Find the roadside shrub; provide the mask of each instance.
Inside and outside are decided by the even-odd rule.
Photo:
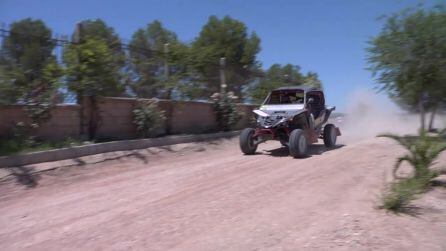
[[[412,200],[416,199],[418,195],[424,192],[428,189],[430,185],[431,177],[421,177],[417,178],[413,177],[412,178],[404,179],[397,182],[392,183],[390,187],[384,194],[382,198],[382,208],[395,212],[404,212],[410,208],[410,204]]]
[[[385,193],[382,198],[382,208],[396,212],[402,212],[409,207],[411,201],[417,198],[417,195],[426,191],[432,184],[432,179],[438,176],[438,172],[430,169],[441,152],[446,151],[446,145],[441,137],[437,136],[428,136],[425,132],[421,132],[419,136],[400,136],[389,134],[379,136],[393,139],[408,150],[408,154],[398,158],[393,169],[393,175],[396,180]],[[403,162],[408,162],[414,171],[413,176],[408,178],[398,177],[397,172]]]
[[[446,128],[445,128],[439,132],[439,136],[445,140],[446,140]]]
[[[85,142],[78,141],[69,137],[62,140],[37,140],[35,139],[31,140],[27,138],[14,137],[12,138],[6,138],[0,140],[0,156],[23,153],[48,150],[69,147],[80,145],[84,144]]]
[[[17,122],[19,123],[15,123],[12,131],[12,135],[9,137],[4,138],[0,139],[0,155],[7,155],[15,153],[21,151],[21,149],[25,147],[30,140],[28,134],[29,134],[29,130],[27,126],[26,126],[24,122]]]
[[[7,155],[18,152],[23,148],[23,142],[13,139],[2,139],[0,143],[0,156],[5,155]]]
[[[414,178],[422,177],[435,176],[433,172],[430,168],[434,163],[435,159],[444,151],[446,150],[446,145],[441,137],[435,136],[428,136],[425,132],[421,132],[419,136],[399,136],[390,134],[380,135],[380,137],[385,137],[393,139],[396,141],[409,152],[405,155],[398,158],[393,169],[393,174],[396,179],[401,179],[401,177],[398,177],[397,172],[403,162],[407,162],[411,165],[414,170]]]
[[[15,124],[13,128],[13,138],[18,140],[23,141],[28,137],[30,129],[30,126],[32,129],[32,126],[27,125],[23,122],[19,122]]]
[[[228,131],[232,129],[242,117],[240,113],[236,110],[235,99],[238,98],[234,96],[232,92],[225,94],[221,94],[217,93],[212,95],[214,114],[215,112],[218,128],[219,130],[224,131]]]
[[[156,101],[148,100],[140,100],[137,107],[133,111],[133,123],[136,125],[139,135],[144,138],[154,136],[158,130],[162,127],[163,124],[166,119],[164,111],[159,110],[157,104],[156,106]]]

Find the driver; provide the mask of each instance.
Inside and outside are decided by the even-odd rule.
[[[280,100],[281,98],[281,102],[279,103],[283,104],[286,104],[291,103],[290,96],[288,95],[281,95]]]
[[[303,104],[304,102],[304,98],[301,94],[300,96],[300,93],[296,93],[293,97],[294,98],[294,102],[293,103],[299,104]]]

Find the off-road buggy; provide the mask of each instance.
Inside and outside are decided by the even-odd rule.
[[[276,140],[280,141],[282,145],[289,148],[290,155],[296,158],[306,157],[309,144],[318,142],[318,138],[323,139],[324,143],[326,147],[335,147],[337,136],[341,135],[340,130],[332,124],[327,123],[331,113],[335,110],[335,107],[326,107],[324,95],[323,91],[317,88],[297,86],[291,87],[282,87],[272,91],[269,94],[258,110],[254,110],[257,125],[256,128],[247,128],[242,131],[240,137],[240,147],[243,153],[248,154],[254,154],[259,144],[269,140]]]

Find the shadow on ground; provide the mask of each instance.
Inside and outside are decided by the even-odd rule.
[[[314,145],[310,145],[308,151],[308,155],[306,158],[310,157],[314,155],[320,155],[324,153],[325,152],[335,150],[343,147],[346,146],[342,144],[340,145],[336,145],[335,147],[329,148],[324,145],[321,145],[318,144]],[[276,157],[290,157],[288,147],[281,147],[275,149],[262,151],[264,152],[260,154],[264,154]]]
[[[173,145],[162,146],[153,148],[149,148],[137,150],[117,152],[102,153],[100,157],[83,156],[85,157],[71,159],[72,163],[66,163],[58,165],[45,170],[45,171],[56,170],[60,170],[61,168],[80,167],[97,164],[109,161],[119,160],[127,158],[132,158],[140,160],[143,164],[148,164],[150,156],[156,156],[162,153],[156,150],[157,149],[171,153],[194,152],[202,152],[207,150],[207,146],[216,146],[223,143],[232,137],[219,139],[201,141],[199,144],[177,148]],[[37,187],[41,178],[40,174],[31,166],[22,166],[9,168],[10,176],[14,178],[17,184],[26,186],[28,188],[32,188]]]
[[[34,188],[38,186],[38,182],[41,178],[40,173],[36,172],[34,167],[30,166],[21,166],[17,167],[6,168],[9,170],[10,174],[15,180],[17,184],[26,186],[28,188]],[[78,167],[84,166],[92,164],[96,164],[108,161],[114,160],[118,160],[125,157],[133,157],[139,159],[146,164],[148,163],[146,156],[137,151],[133,151],[133,152],[125,154],[111,153],[106,157],[95,161],[87,161],[80,158],[71,159],[75,162],[72,164],[59,165],[56,167],[52,167],[44,171],[56,170],[57,169],[77,166]]]
[[[59,167],[80,166],[102,163],[107,161],[118,160],[124,158],[133,157],[140,160],[145,164],[147,164],[148,163],[147,156],[135,150],[129,153],[121,154],[123,153],[116,153],[112,152],[108,153],[104,153],[105,157],[98,160],[92,161],[86,161],[80,158],[73,159],[76,163],[77,164],[64,165]],[[156,154],[153,152],[148,150],[151,154]],[[89,156],[84,156],[87,157]]]
[[[402,208],[398,210],[400,211],[396,212],[392,212],[393,214],[398,215],[406,215],[418,218],[422,213],[423,208],[422,208],[418,206],[408,205],[409,206],[405,206]]]
[[[26,167],[25,166],[21,167],[17,167],[9,168],[8,169],[11,173],[11,174],[15,179],[18,184],[23,185],[29,188],[33,188],[37,186],[38,185],[38,181],[42,177],[37,173],[33,173],[34,168],[30,167]]]

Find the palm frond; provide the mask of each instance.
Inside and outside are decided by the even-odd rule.
[[[392,134],[381,134],[376,137],[383,137],[392,139],[396,141],[401,145],[408,149],[410,149],[411,145],[410,141],[407,136],[403,136],[403,137],[398,135]]]
[[[393,175],[395,179],[403,179],[402,177],[398,177],[397,173],[402,163],[406,161],[411,165],[414,170],[414,177],[420,177],[429,176],[429,174],[433,172],[430,169],[437,157],[444,151],[446,151],[446,145],[443,141],[439,136],[431,136],[424,132],[420,132],[420,134],[411,136],[407,135],[403,136],[400,136],[392,134],[382,134],[377,137],[385,137],[390,138],[398,142],[401,146],[405,147],[408,151],[408,153],[402,157],[398,158],[393,169]]]
[[[409,162],[413,167],[414,165],[414,159],[410,157],[412,156],[406,155],[402,157],[399,157],[397,160],[397,161],[394,166],[393,171],[393,175],[395,179],[402,179],[405,177],[399,177],[397,174],[397,172],[403,162],[405,161]]]
[[[432,160],[432,161],[436,159],[443,151],[446,151],[446,144],[441,144],[443,145],[440,145],[436,147],[428,153],[428,158]]]

